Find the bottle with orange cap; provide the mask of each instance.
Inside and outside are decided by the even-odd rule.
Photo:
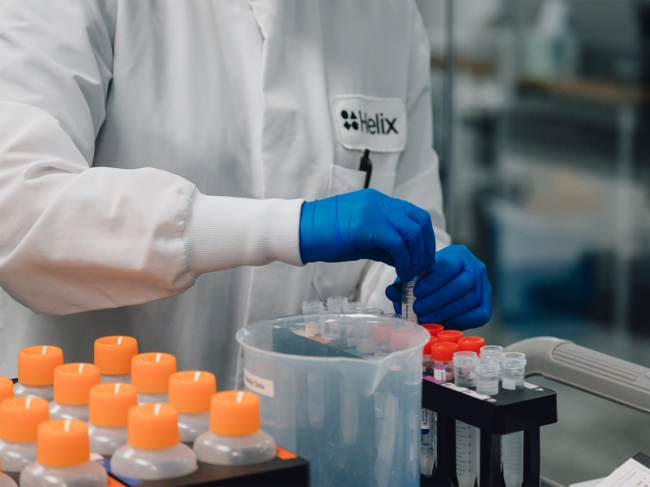
[[[374,354],[376,358],[381,358],[386,356],[391,353],[390,340],[390,333],[395,327],[394,323],[390,322],[385,322],[372,325],[370,331],[371,335],[371,339],[374,343],[375,350]]]
[[[38,428],[37,453],[37,461],[31,463],[23,470],[20,476],[20,487],[40,487],[44,486],[61,487],[79,486],[88,487],[108,487],[108,476],[106,470],[96,462],[90,460],[90,453],[88,431],[86,423],[82,421],[71,419],[57,419],[41,423]]]
[[[57,419],[61,418],[72,419],[78,419],[84,421],[88,421],[88,413],[89,395],[91,387],[100,383],[100,377],[99,368],[93,364],[85,363],[71,363],[58,366],[54,372],[54,398],[50,405],[50,419]]]
[[[17,487],[17,485],[15,481],[10,477],[4,473],[2,471],[2,463],[0,460],[0,487]]]
[[[128,412],[130,408],[137,405],[137,392],[132,385],[124,383],[105,383],[96,385],[90,389],[89,398],[89,406],[88,429],[91,452],[103,455],[112,455],[116,449],[127,443],[127,426]]]
[[[253,393],[242,391],[224,391],[213,395],[211,402],[210,429],[198,437],[194,443],[194,450],[199,460],[203,462],[218,465],[247,465],[265,462],[274,458],[277,452],[275,441],[272,436],[260,429],[259,398]]]
[[[0,377],[0,403],[6,399],[14,397],[14,385],[12,380],[8,378],[4,377]]]
[[[156,480],[180,477],[194,472],[198,467],[195,455],[191,448],[179,441],[178,414],[175,408],[167,404],[159,403],[150,403],[131,407],[128,413],[128,440],[127,444],[117,449],[111,459],[111,471],[120,476],[142,480]]]
[[[133,356],[131,368],[131,383],[137,390],[139,404],[156,403],[168,403],[169,380],[171,375],[177,371],[177,364],[176,359],[172,354],[152,352],[154,353],[143,353]]]
[[[183,371],[171,375],[169,382],[169,404],[176,408],[178,412],[178,425],[181,442],[191,443],[195,441],[198,436],[209,429],[210,419],[210,402],[212,397],[216,392],[216,378],[212,373],[200,371]]]
[[[457,343],[441,341],[439,337],[437,342],[431,346],[431,357],[433,361],[434,380],[436,383],[453,382],[454,380],[454,370],[453,359],[454,353],[458,351],[458,347]]]
[[[27,465],[36,460],[37,454],[37,434],[38,426],[43,422],[49,420],[48,402],[44,399],[33,397],[17,397],[4,400],[0,405],[0,459],[6,472],[21,472]]]
[[[131,366],[133,357],[138,354],[138,345],[136,339],[128,336],[108,336],[97,339],[94,344],[94,364],[99,367],[101,382],[106,383],[114,382],[127,383],[131,383]]]
[[[40,397],[50,402],[53,398],[53,393],[54,371],[56,367],[64,363],[63,354],[61,348],[53,346],[30,346],[20,350],[18,357],[18,381],[14,386],[14,396],[25,396]]]

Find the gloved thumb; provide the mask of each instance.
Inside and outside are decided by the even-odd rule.
[[[395,303],[401,305],[402,299],[403,285],[402,281],[398,279],[396,282],[386,288],[386,292],[385,293],[388,299]]]

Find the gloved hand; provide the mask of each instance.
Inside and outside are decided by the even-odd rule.
[[[408,202],[393,198],[371,189],[363,190],[305,203],[302,208],[300,224],[300,254],[303,263],[320,261],[327,262],[338,262],[368,259],[382,262],[395,267],[399,277],[405,280],[411,280],[414,276],[419,275],[433,262],[435,254],[435,238],[429,213]]]
[[[488,322],[492,313],[492,288],[487,277],[485,265],[480,261],[464,246],[455,245],[444,248],[436,253],[435,260],[429,267],[416,285],[413,292],[416,299],[413,305],[414,313],[418,315],[420,324],[431,323],[439,323],[450,329],[462,330],[482,326]],[[386,289],[386,295],[391,301],[402,304],[402,281],[398,280]]]

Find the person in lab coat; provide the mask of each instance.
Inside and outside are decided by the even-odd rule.
[[[416,310],[424,321],[436,320],[460,328],[484,325],[491,315],[491,291],[482,264],[463,247],[452,246],[444,227],[437,157],[432,148],[432,122],[429,86],[429,43],[413,0],[368,1],[242,0],[238,1],[10,0],[0,13],[0,282],[0,375],[16,376],[17,350],[31,344],[61,345],[66,361],[92,361],[92,343],[98,336],[120,334],[137,337],[141,350],[175,353],[180,368],[214,371],[220,389],[237,387],[239,353],[234,333],[248,322],[299,312],[301,301],[340,295],[390,309],[384,290],[398,275],[404,280],[429,270],[417,292]],[[373,166],[368,189],[359,161],[367,148]],[[399,301],[399,283],[388,290],[389,297]]]

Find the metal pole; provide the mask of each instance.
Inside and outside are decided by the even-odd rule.
[[[453,211],[455,187],[455,170],[452,157],[453,149],[453,83],[454,61],[453,8],[453,0],[446,0],[446,47],[444,76],[443,105],[443,158],[446,176],[445,189],[447,231],[453,238],[453,228],[454,224],[453,215]]]

